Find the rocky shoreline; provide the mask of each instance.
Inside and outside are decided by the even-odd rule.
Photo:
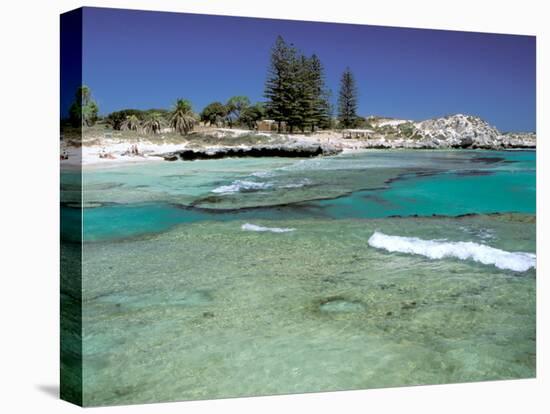
[[[220,147],[201,149],[184,149],[162,154],[154,154],[163,158],[167,161],[172,161],[181,160],[185,161],[200,160],[217,159],[229,157],[299,157],[303,158],[308,157],[335,155],[343,150],[334,146],[320,145],[308,145],[292,143],[293,144],[268,145],[241,147]]]
[[[361,146],[362,148],[381,149],[475,149],[496,150],[519,149],[528,149],[532,150],[536,149],[536,139],[533,134],[505,134],[490,140],[483,140],[468,136],[456,137],[451,140],[434,138],[410,139],[395,139],[389,140],[385,138],[374,139],[365,141]]]
[[[462,149],[507,150],[536,150],[536,134],[515,132],[503,133],[478,117],[458,114],[445,117],[416,122],[408,120],[374,117],[367,118],[368,124],[366,129],[318,131],[312,134],[290,134],[233,129],[212,129],[192,133],[187,136],[168,139],[161,135],[153,140],[147,140],[137,135],[133,137],[120,137],[93,135],[85,135],[79,145],[62,141],[62,152],[67,156],[61,161],[67,164],[108,165],[120,163],[135,163],[153,161],[184,161],[218,159],[229,157],[310,157],[335,155],[344,151],[375,149],[437,150]],[[138,151],[133,154],[129,151],[130,145],[135,145]]]
[[[224,140],[231,139],[232,130],[224,130],[222,135],[213,135],[220,139],[220,146],[191,149],[184,149],[160,155],[166,160],[172,161],[179,160],[214,159],[229,157],[306,157],[334,155],[344,150],[375,149],[424,149],[428,150],[447,149],[483,149],[487,150],[536,149],[536,133],[503,133],[480,118],[468,115],[457,114],[418,122],[385,118],[370,118],[368,128],[360,130],[352,130],[321,132],[309,135],[266,134],[278,144],[258,144],[235,146],[221,144]]]
[[[417,149],[483,149],[492,150],[515,149],[536,149],[536,133],[502,133],[495,127],[478,117],[469,115],[456,114],[448,116],[417,122],[406,120],[379,118],[370,118],[371,133],[365,143],[365,147],[370,148],[390,149],[394,148]]]

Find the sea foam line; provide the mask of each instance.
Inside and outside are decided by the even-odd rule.
[[[241,226],[241,229],[244,231],[269,232],[278,233],[283,233],[295,231],[295,229],[294,228],[290,228],[266,227],[256,225],[254,224],[246,223]]]
[[[271,183],[267,183],[257,182],[242,180],[237,180],[232,183],[233,184],[217,187],[210,192],[217,193],[232,193],[244,191],[252,191],[264,189],[272,187],[274,185]]]
[[[493,265],[500,269],[505,269],[523,273],[531,268],[536,268],[536,255],[532,253],[520,252],[510,252],[474,242],[451,242],[439,240],[426,240],[414,237],[406,237],[387,235],[380,232],[376,232],[368,239],[368,244],[373,247],[385,250],[389,252],[396,252],[420,255],[433,259],[454,258],[462,260],[472,260],[487,265]]]
[[[294,188],[300,188],[312,183],[307,177],[296,182],[291,182],[287,184],[279,185],[275,183],[271,182],[259,182],[243,180],[236,180],[228,185],[220,186],[210,191],[213,193],[222,194],[228,194],[240,192],[252,192],[266,189],[275,188],[289,189]]]

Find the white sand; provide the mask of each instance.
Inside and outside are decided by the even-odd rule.
[[[68,166],[76,166],[80,164],[87,167],[106,167],[124,164],[132,164],[148,162],[162,162],[163,158],[153,154],[164,154],[187,148],[187,143],[174,144],[168,143],[155,143],[144,141],[138,143],[121,141],[120,139],[104,138],[99,138],[101,144],[87,145],[80,147],[73,147],[61,142],[61,153],[67,153],[69,157],[67,160],[61,160],[62,164]],[[323,131],[310,135],[295,134],[291,135],[262,132],[253,132],[248,130],[220,128],[214,131],[213,135],[219,138],[219,145],[210,145],[202,150],[213,150],[224,146],[224,137],[234,137],[249,134],[274,137],[274,142],[286,141],[293,143],[328,145],[345,150],[356,150],[366,147],[361,141],[342,138],[342,133],[333,131]],[[130,147],[136,143],[140,155],[130,155]],[[100,154],[109,154],[114,158],[101,158]],[[248,145],[243,144],[236,147],[247,147]]]
[[[85,166],[103,166],[149,162],[155,162],[164,161],[162,157],[152,155],[155,154],[161,154],[183,149],[186,147],[186,143],[178,144],[158,144],[147,142],[138,143],[137,145],[140,155],[129,155],[129,150],[133,143],[108,140],[103,140],[102,145],[82,146],[81,148],[69,146],[61,145],[61,153],[66,152],[69,157],[67,160],[61,160],[62,163],[70,165],[77,165],[81,162]],[[101,158],[100,154],[110,154],[114,158]]]

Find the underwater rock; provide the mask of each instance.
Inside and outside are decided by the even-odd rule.
[[[408,302],[403,302],[401,306],[402,309],[406,310],[413,309],[415,308],[417,304],[416,301],[410,301]]]

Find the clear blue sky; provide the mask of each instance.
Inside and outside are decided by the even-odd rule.
[[[84,8],[83,82],[90,87],[102,114],[125,108],[169,108],[179,96],[190,99],[196,112],[212,101],[225,101],[233,95],[246,95],[253,101],[262,101],[271,47],[279,34],[306,54],[316,53],[324,65],[327,84],[336,98],[341,73],[348,65],[355,75],[359,91],[359,115],[372,114],[419,120],[454,113],[466,113],[480,116],[503,131],[534,131],[536,90],[535,37],[323,23],[93,8]]]

